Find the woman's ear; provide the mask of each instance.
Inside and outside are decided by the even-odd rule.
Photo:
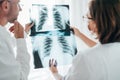
[[[97,32],[97,28],[96,23],[95,21],[91,21],[91,30],[94,34],[95,33]]]
[[[91,30],[95,33],[97,33],[97,28],[95,23],[93,26],[93,30]]]

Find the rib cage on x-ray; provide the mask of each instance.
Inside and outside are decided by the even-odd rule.
[[[57,11],[57,9],[54,9],[53,13],[54,11],[53,16],[54,14],[54,22],[55,28],[62,29],[63,29],[63,27],[61,19],[62,19],[60,15],[60,13],[61,12]]]
[[[42,30],[42,27],[46,20],[48,16],[47,14],[48,12],[47,7],[43,6],[41,11],[40,12],[39,22],[37,23],[39,23],[37,29],[36,28],[37,31]]]
[[[64,54],[67,53],[71,54],[70,55],[74,56],[74,53],[71,53],[74,51],[71,51],[71,46],[70,48],[69,44],[64,36],[60,36],[62,37],[58,37],[58,39],[59,43],[62,48]]]
[[[64,11],[61,11],[65,8],[59,8],[61,7],[56,5],[53,9],[53,15],[54,19],[53,17],[54,21],[54,24],[55,28],[60,29],[67,29],[69,27],[65,27],[65,24],[69,24],[69,20],[68,22],[63,18],[67,18],[64,16],[65,14],[63,16],[62,12]],[[64,6],[64,7],[68,8],[68,6]],[[67,13],[66,12],[66,14],[67,14]]]
[[[63,11],[58,11],[60,10],[56,9],[60,7],[58,6],[53,9],[54,21],[55,28],[61,29],[65,29],[63,25],[65,25],[62,23],[62,19],[60,13],[61,12]],[[60,45],[63,49],[63,53],[70,53],[72,55],[74,54],[70,52],[72,52],[70,47],[69,44],[68,44],[66,39],[65,36],[64,36],[59,37],[58,35],[58,40]],[[68,23],[67,22],[67,24],[68,24]]]
[[[44,54],[45,52],[44,57],[51,55],[50,54],[51,49],[52,45],[52,41],[53,42],[51,38],[50,37],[46,37],[43,43],[44,44],[43,48],[44,46]]]
[[[61,65],[62,62],[66,64],[70,63],[73,60],[71,60],[74,55],[75,55],[77,51],[76,52],[76,47],[74,42],[73,35],[70,30],[68,14],[69,12],[68,13],[69,9],[67,4],[67,7],[63,5],[55,5],[50,8],[50,7],[48,8],[47,6],[43,5],[37,5],[38,10],[38,12],[36,14],[38,15],[38,19],[34,18],[31,15],[31,20],[35,23],[31,30],[31,35],[33,36],[31,36],[33,43],[32,41],[33,47],[33,55],[35,51],[36,53],[36,47],[37,45],[38,54],[41,60],[41,64],[42,63],[40,66],[36,64],[38,63],[36,62],[35,61],[36,60],[34,57],[34,59],[35,68],[40,68],[41,66],[46,67],[48,67],[49,59],[52,58],[58,59],[57,63]],[[64,35],[65,36],[61,35],[63,36],[59,35],[62,33],[58,30],[62,30],[69,31],[71,33],[72,37],[68,36]],[[50,20],[52,20],[51,24],[53,24],[49,26],[53,28],[53,31],[46,32],[47,30],[46,25],[48,26],[50,25],[46,23]],[[54,33],[54,32],[58,33],[54,35],[50,33]],[[62,58],[60,59],[61,54],[66,56],[62,56]],[[66,60],[65,61],[63,60],[62,59],[68,59],[68,61]],[[51,15],[48,14],[51,14],[52,12],[52,17],[51,19]],[[43,27],[45,31],[41,31],[43,30]],[[36,6],[36,5],[33,5],[33,7]],[[33,13],[35,8],[33,10],[32,8]],[[43,34],[42,36],[39,34]],[[57,56],[54,56],[55,54]],[[52,55],[53,53],[54,55]],[[46,58],[47,56],[47,60]],[[44,32],[46,33],[43,33]],[[37,37],[34,37],[35,36]],[[62,61],[59,61],[60,60]],[[38,64],[39,62],[40,63],[39,61]]]

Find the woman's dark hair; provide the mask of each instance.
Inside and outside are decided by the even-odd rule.
[[[118,0],[92,0],[89,7],[90,13],[91,16],[96,23],[97,31],[98,29],[98,36],[99,40],[102,44],[116,42],[120,42],[120,1]]]

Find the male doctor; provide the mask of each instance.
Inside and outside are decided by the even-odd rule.
[[[30,57],[27,50],[26,43],[24,36],[24,30],[21,24],[17,21],[16,22],[19,12],[20,11],[22,10],[19,3],[21,1],[17,0],[0,0],[0,80],[27,80],[27,79],[29,72],[29,63]],[[11,36],[9,31],[6,29],[6,25],[8,22],[13,23],[13,26],[11,31],[14,33],[14,36]],[[16,57],[14,56],[15,52],[17,54]],[[16,47],[16,52],[15,50]]]

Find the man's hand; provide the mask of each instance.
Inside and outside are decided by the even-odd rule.
[[[31,28],[34,24],[34,22],[30,23],[29,23],[25,25],[25,31],[28,35],[29,33]]]
[[[15,38],[24,38],[24,29],[22,25],[17,21],[15,21],[13,26],[14,30],[14,34]]]
[[[28,34],[31,28],[34,25],[34,23],[29,23],[25,25],[25,31],[20,23],[16,21],[14,22],[14,25],[12,26],[9,29],[10,32],[14,33],[15,36],[16,38],[24,38],[24,31]],[[15,33],[15,32],[17,32]],[[24,31],[23,30],[24,30]],[[23,34],[22,33],[23,33]]]

